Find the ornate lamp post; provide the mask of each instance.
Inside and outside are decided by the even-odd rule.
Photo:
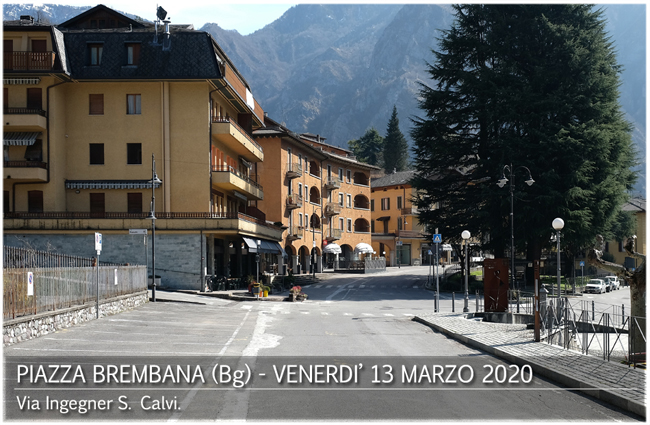
[[[152,154],[152,179],[147,183],[151,183],[152,193],[152,198],[150,208],[150,213],[147,218],[152,220],[152,302],[156,302],[156,285],[155,262],[155,219],[156,221],[155,212],[155,192],[154,190],[156,185],[160,185],[162,182],[158,177],[156,173],[155,166],[155,161],[154,154]]]
[[[552,223],[553,228],[556,230],[557,234],[557,278],[558,300],[561,295],[561,271],[560,238],[561,231],[564,226],[564,221],[560,218],[555,218]]]
[[[466,268],[465,277],[464,300],[464,305],[463,312],[469,312],[468,303],[469,303],[468,288],[469,263],[468,258],[468,248],[469,238],[472,236],[468,230],[464,230],[461,235],[462,239],[464,240],[465,248],[465,270]]]
[[[513,168],[512,164],[503,166],[502,175],[497,184],[502,189],[509,180],[510,182],[509,188],[511,201],[510,221],[511,227],[511,289],[515,289],[515,267],[514,260],[515,256],[514,251],[515,251],[514,236],[514,171],[521,168],[525,169],[528,173],[528,180],[525,181],[529,187],[535,182],[532,177],[530,170],[524,166],[520,166]],[[510,179],[506,178],[505,173],[507,169],[510,174]]]

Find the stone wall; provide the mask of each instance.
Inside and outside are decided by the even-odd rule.
[[[36,338],[40,336],[56,332],[58,330],[70,327],[74,325],[96,319],[96,306],[94,302],[85,305],[70,308],[6,321],[3,324],[3,342],[5,347],[19,342]],[[106,300],[99,306],[99,318],[112,315],[144,305],[148,300],[148,292],[143,292],[136,294],[131,294]]]
[[[156,275],[161,277],[161,286],[173,289],[200,289],[201,261],[202,252],[200,234],[167,234],[156,232]],[[3,242],[7,246],[13,246],[53,252],[54,253],[86,257],[92,257],[96,255],[94,248],[94,232],[85,235],[73,234],[5,234]],[[151,232],[147,235],[146,250],[143,235],[116,234],[103,234],[103,249],[100,256],[100,262],[126,263],[133,264],[148,265],[148,274],[151,274]],[[206,243],[203,243],[203,256],[206,251]]]

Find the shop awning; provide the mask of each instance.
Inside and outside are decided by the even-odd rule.
[[[381,221],[385,221],[390,220],[390,216],[382,216],[384,217],[380,217],[376,220]]]
[[[65,189],[89,189],[93,190],[102,189],[151,189],[151,185],[150,181],[144,180],[65,180]],[[161,183],[155,183],[155,188],[159,187]]]
[[[30,146],[34,144],[36,140],[41,136],[42,132],[5,132],[3,138],[4,136],[4,146]]]
[[[339,254],[343,253],[342,252],[341,248],[338,244],[334,243],[328,243],[323,250],[324,253]]]
[[[259,253],[281,254],[282,256],[283,252],[281,247],[278,242],[263,239],[259,239],[261,242],[259,249]],[[246,237],[243,237],[243,239],[246,244],[250,253],[258,253],[257,241],[258,239],[254,239]]]

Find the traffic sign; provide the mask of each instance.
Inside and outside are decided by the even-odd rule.
[[[29,296],[33,296],[34,294],[34,283],[33,272],[28,272],[28,291],[27,295]]]
[[[433,237],[433,243],[438,243],[436,244],[442,243],[441,236],[441,234],[434,234]]]
[[[585,262],[584,261],[580,261],[580,267],[584,267],[585,266]]]
[[[428,255],[432,255],[432,251],[430,250],[428,250]]]
[[[102,248],[102,234],[96,232],[95,235],[95,250],[98,251],[98,255]]]
[[[132,235],[147,235],[147,229],[129,229],[129,234]]]
[[[396,244],[398,246],[402,246],[403,244],[403,242],[401,241],[397,241]]]

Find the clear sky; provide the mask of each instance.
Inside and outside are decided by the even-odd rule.
[[[167,12],[173,24],[193,24],[195,29],[199,29],[206,23],[216,23],[224,29],[235,29],[243,35],[247,35],[273,22],[292,6],[292,4],[283,4],[260,1],[253,1],[232,3],[215,0],[159,0],[155,1],[145,0],[51,0],[40,3],[49,3],[79,6],[95,6],[99,3],[111,8],[136,15],[151,21],[155,20],[157,5],[162,6]],[[3,0],[3,3],[27,3],[40,4],[32,1],[21,1]]]

